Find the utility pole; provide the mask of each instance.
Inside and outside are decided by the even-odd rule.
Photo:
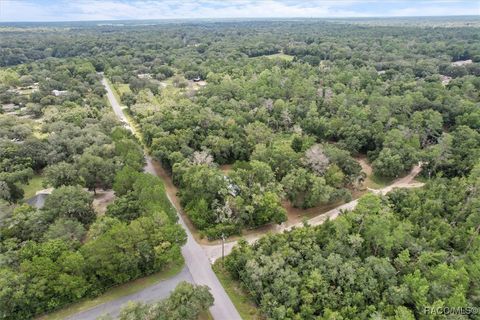
[[[222,234],[222,265],[224,262],[224,251],[225,237],[223,233]]]

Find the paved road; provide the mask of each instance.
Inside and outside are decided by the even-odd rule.
[[[221,245],[199,245],[194,239],[191,233],[179,213],[179,209],[172,200],[167,191],[167,195],[173,206],[176,207],[180,223],[186,231],[188,237],[187,244],[182,248],[182,252],[185,258],[186,264],[191,273],[193,280],[196,284],[204,284],[210,287],[215,300],[215,304],[210,311],[214,319],[225,320],[230,320],[241,319],[237,311],[212,270],[210,264],[221,256]],[[377,190],[370,190],[376,193],[385,194],[394,188],[411,187],[418,187],[423,184],[412,182],[421,169],[420,165],[413,168],[409,175],[396,181],[387,187]],[[313,218],[307,222],[311,225],[317,225],[321,224],[328,219],[335,219],[343,210],[353,210],[356,206],[359,200],[354,200]],[[102,82],[105,86],[107,90],[107,96],[117,116],[125,123],[126,127],[132,130],[128,125],[128,121],[113,94],[107,82],[104,79]],[[155,168],[150,157],[146,155],[146,163],[145,171],[158,176],[158,173]],[[303,223],[299,223],[289,226],[279,226],[276,231],[281,232],[288,230],[294,227],[301,227]],[[225,243],[225,254],[230,253],[236,241]],[[254,235],[245,239],[251,243],[258,239],[263,235]]]
[[[396,180],[391,184],[381,189],[368,189],[374,193],[384,195],[396,188],[414,188],[423,186],[423,183],[415,182],[413,181],[416,176],[421,170],[421,164],[415,166],[407,176]],[[332,220],[336,218],[344,211],[350,211],[354,209],[358,203],[358,199],[346,203],[315,217],[308,220],[308,224],[314,226],[322,224],[328,219]],[[202,245],[204,250],[212,263],[222,255],[222,249],[221,245]],[[303,221],[289,226],[284,225],[279,227],[273,232],[277,233],[290,230],[295,227],[303,227]],[[237,242],[238,241],[233,241],[225,243],[225,255],[228,255]],[[252,236],[243,237],[247,242],[252,243],[262,237],[262,235],[252,235]]]
[[[123,306],[130,301],[136,301],[146,303],[160,300],[169,296],[170,292],[174,290],[178,283],[182,281],[193,282],[192,277],[188,268],[184,267],[182,271],[176,275],[166,280],[159,282],[136,293],[126,296],[117,299],[97,306],[93,308],[66,318],[69,320],[93,320],[103,315],[107,314],[115,318],[118,316],[122,306]]]
[[[185,262],[195,284],[207,285],[210,289],[215,301],[213,306],[210,308],[210,312],[215,320],[236,320],[241,318],[237,310],[223,288],[215,274],[211,268],[210,262],[206,254],[202,248],[194,239],[191,233],[179,213],[179,209],[175,204],[167,193],[170,201],[177,210],[177,214],[179,218],[180,223],[187,233],[187,242],[182,248],[182,253],[185,259]],[[111,104],[116,115],[128,126],[128,120],[123,113],[122,109],[105,79],[101,80],[107,91],[107,97]],[[154,166],[151,157],[145,155],[146,161],[145,171],[154,175],[159,175]],[[127,127],[131,130],[131,127]]]
[[[112,90],[108,84],[108,83],[105,78],[102,78],[102,83],[104,86],[107,92],[107,97],[110,103],[115,114],[124,125],[127,128],[131,131],[132,131],[131,127],[128,124],[128,120],[124,113],[123,112],[122,108],[115,97]]]

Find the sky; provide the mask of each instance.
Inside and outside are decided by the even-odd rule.
[[[0,22],[23,21],[73,21],[106,20],[161,19],[233,18],[277,18],[300,17],[305,18],[328,17],[385,17],[408,16],[480,15],[480,0],[416,0],[405,1],[379,0],[339,0],[335,1],[327,0],[175,0],[107,0],[103,1],[97,0],[0,0]]]

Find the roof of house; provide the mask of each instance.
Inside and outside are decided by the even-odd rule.
[[[48,194],[41,193],[39,194],[38,194],[33,197],[26,200],[26,203],[38,209],[42,208],[44,206],[46,198],[48,197]]]

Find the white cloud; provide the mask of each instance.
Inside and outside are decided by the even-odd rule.
[[[463,15],[480,14],[480,1],[473,1],[467,6],[465,2],[436,0],[427,2],[397,1],[384,2],[370,0],[362,1],[278,0],[228,0],[224,1],[208,0],[186,0],[182,1],[164,0],[149,0],[145,1],[135,0],[128,1],[122,0],[109,0],[105,1],[87,0],[68,1],[64,0],[43,2],[42,4],[33,0],[0,0],[0,21],[57,21],[92,20],[147,19],[216,18],[245,18],[298,17],[352,17],[385,16],[454,15]],[[401,8],[383,11],[375,9],[376,4],[385,4],[394,6],[405,5]],[[367,4],[364,9],[358,6]]]
[[[478,6],[476,12],[470,8],[465,8],[454,6],[433,6],[431,5],[419,7],[411,7],[400,9],[390,12],[389,16],[398,16],[396,17],[405,16],[451,16],[472,15],[476,15],[480,14],[480,2],[477,2]]]

